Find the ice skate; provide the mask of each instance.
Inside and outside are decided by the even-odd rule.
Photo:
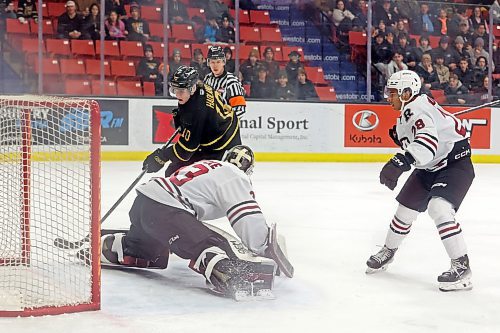
[[[471,290],[473,286],[471,280],[472,275],[469,263],[469,260],[467,254],[459,258],[451,260],[451,265],[450,269],[442,273],[438,278],[439,286],[439,290],[445,292],[449,291],[466,290]]]
[[[387,267],[393,260],[394,255],[397,249],[390,249],[385,246],[376,254],[371,256],[366,263],[368,267],[365,274],[372,274],[381,271],[386,271]]]

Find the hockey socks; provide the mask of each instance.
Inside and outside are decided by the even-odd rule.
[[[390,249],[398,249],[403,240],[410,232],[412,223],[415,221],[419,213],[400,204],[391,222],[386,238],[385,245]]]

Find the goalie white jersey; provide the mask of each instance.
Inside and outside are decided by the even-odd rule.
[[[234,165],[226,162],[211,160],[204,160],[180,169],[168,178],[159,177],[153,178],[148,182],[137,187],[137,191],[157,202],[187,211],[194,215],[199,220],[210,220],[227,216],[231,225],[244,244],[255,253],[262,255],[267,246],[268,226],[258,204],[255,200],[251,183],[248,176]]]
[[[426,169],[429,171],[435,171],[447,166],[447,157],[453,148],[455,143],[465,139],[466,131],[459,120],[426,95],[419,95],[412,101],[406,104],[403,108],[397,122],[396,129],[398,137],[403,149],[411,154],[415,159],[415,167],[419,169]]]

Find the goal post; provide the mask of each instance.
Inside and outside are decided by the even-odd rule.
[[[22,95],[16,96],[0,96],[0,316],[28,316],[47,315],[100,309],[100,304],[100,148],[100,111],[97,101],[74,98]],[[53,241],[58,237],[73,240],[80,239],[90,234],[90,241],[84,245],[91,248],[90,257],[83,260],[76,258],[74,253],[54,246]]]

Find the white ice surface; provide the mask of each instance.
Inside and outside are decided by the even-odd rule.
[[[278,300],[271,301],[239,303],[206,293],[203,278],[189,269],[186,261],[173,257],[167,270],[161,271],[136,271],[102,270],[102,307],[101,311],[36,318],[0,318],[0,333],[43,332],[91,332],[95,333],[162,332],[219,332],[250,333],[307,332],[500,332],[500,219],[499,215],[500,165],[476,164],[476,179],[456,217],[463,229],[471,261],[474,289],[469,292],[443,293],[438,291],[436,277],[449,267],[449,261],[432,222],[425,213],[420,216],[387,272],[369,276],[364,273],[366,259],[383,244],[388,226],[396,207],[395,194],[378,183],[378,172],[383,164],[287,163],[259,163],[256,167],[253,181],[258,201],[269,222],[278,222],[278,231],[287,237],[289,255],[295,267],[295,278],[277,277],[274,290]],[[140,172],[141,162],[107,162],[102,164],[102,211],[103,215]],[[105,227],[127,227],[129,209],[135,194],[131,193],[106,222]],[[217,221],[216,225],[227,228],[225,221]]]

